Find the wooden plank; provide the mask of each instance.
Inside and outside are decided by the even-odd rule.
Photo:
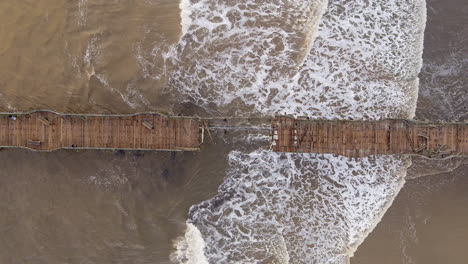
[[[176,150],[184,149],[195,150],[199,148],[201,141],[199,120],[185,119],[172,119],[153,114],[144,114],[124,116],[61,115],[45,111],[38,111],[28,114],[15,115],[16,119],[12,120],[9,114],[0,114],[0,147],[24,147],[36,150],[53,150],[61,148],[70,148],[74,146],[78,148],[127,149],[153,149]],[[145,120],[155,124],[155,129],[149,130],[142,125]]]
[[[401,120],[363,121],[337,121],[333,122],[327,121],[295,120],[291,118],[281,117],[271,122],[275,126],[274,130],[278,135],[278,146],[273,150],[282,152],[295,150],[291,123],[297,123],[297,131],[304,143],[294,151],[302,152],[331,153],[354,157],[360,157],[379,154],[403,154],[432,156],[451,155],[468,156],[468,124],[464,123],[448,124],[434,124]],[[311,130],[307,134],[306,130]]]

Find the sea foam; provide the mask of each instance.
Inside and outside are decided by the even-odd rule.
[[[314,118],[358,118],[379,119],[394,116],[410,118],[414,115],[419,81],[417,76],[420,71],[422,59],[423,32],[426,18],[424,0],[412,1],[330,1],[326,12],[320,21],[326,6],[325,1],[317,1],[311,4],[307,1],[296,1],[286,6],[270,1],[262,5],[241,3],[213,5],[210,1],[200,1],[190,6],[190,11],[192,24],[179,45],[177,52],[173,54],[179,64],[179,69],[173,74],[171,82],[185,99],[214,110],[231,114],[268,114],[277,113],[310,116]],[[276,17],[283,18],[277,22]]]
[[[205,256],[204,253],[205,244],[200,232],[193,224],[187,223],[186,227],[186,231],[184,236],[175,241],[175,245],[177,249],[171,256],[171,260],[175,262],[187,264],[208,264],[208,261]]]
[[[265,83],[276,82],[287,76],[291,77],[295,75],[299,67],[304,61],[309,51],[316,32],[317,25],[326,5],[325,1],[289,1],[282,3],[270,0],[257,3],[249,0],[235,1],[212,1],[208,0],[192,1],[185,0],[180,3],[182,27],[184,34],[179,44],[171,53],[172,60],[177,66],[171,77],[170,84],[180,92],[183,98],[192,100],[196,104],[204,106],[213,105],[230,112],[236,112],[236,109],[226,107],[241,101],[247,102],[268,96],[269,91],[265,89]]]
[[[425,13],[425,1],[329,1],[328,8],[318,24],[326,2],[311,4],[307,1],[297,1],[287,9],[277,2],[269,1],[264,5],[230,4],[213,5],[209,0],[191,3],[192,24],[178,46],[178,52],[197,59],[196,64],[189,67],[183,66],[173,76],[173,83],[185,98],[203,106],[208,110],[239,115],[253,113],[271,115],[278,114],[305,115],[312,118],[341,119],[357,119],[410,118],[414,116],[418,87],[418,74],[420,70]],[[277,154],[260,148],[252,152],[232,151],[228,157],[229,163],[225,180],[215,197],[191,208],[188,222],[196,226],[204,240],[206,258],[211,263],[289,263],[346,263],[359,245],[379,221],[403,185],[409,160],[401,157],[383,156],[354,159],[331,155],[303,154]],[[288,17],[287,11],[310,25],[282,24],[270,17]],[[297,36],[308,37],[306,42],[297,41]],[[313,30],[318,28],[318,32],[303,33],[305,29]],[[229,14],[234,14],[237,20],[231,21]],[[283,43],[278,53],[276,43]],[[186,64],[182,55],[178,61]]]
[[[284,154],[272,153],[266,150],[259,150],[249,153],[234,151],[229,154],[229,168],[225,182],[221,185],[217,196],[192,208],[189,222],[197,226],[203,236],[206,245],[205,254],[211,263],[259,263],[263,261],[286,264],[288,259],[296,263],[342,263],[348,258],[380,219],[403,184],[409,162],[405,159],[382,157],[376,157],[353,160],[340,156],[308,154]]]

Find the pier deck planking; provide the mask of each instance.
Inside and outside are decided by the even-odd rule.
[[[23,147],[43,151],[49,151],[63,148],[92,149],[140,149],[163,150],[198,150],[201,143],[200,125],[198,120],[185,118],[174,118],[153,114],[142,114],[123,116],[111,115],[107,116],[91,115],[64,115],[46,111],[39,111],[26,114],[13,115],[17,120],[12,119],[9,114],[0,114],[0,147]],[[154,129],[149,129],[142,124],[146,121],[153,125]]]
[[[422,155],[431,157],[460,156],[468,156],[468,123],[426,123],[414,121],[402,120],[358,121],[300,120],[287,117],[278,117],[272,120],[272,135],[278,135],[272,137],[272,150],[279,152],[300,152],[329,153],[353,157],[362,157],[371,155],[390,154]]]

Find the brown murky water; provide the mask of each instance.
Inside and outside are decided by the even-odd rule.
[[[201,153],[182,153],[87,151],[79,152],[61,151],[40,154],[19,150],[4,150],[0,152],[0,188],[1,206],[0,228],[1,236],[0,263],[169,263],[169,256],[174,250],[174,239],[183,234],[189,208],[193,204],[209,198],[215,194],[217,188],[222,182],[222,172],[226,165],[226,152],[233,147],[224,144],[222,139],[215,145],[209,146]]]
[[[409,179],[378,226],[360,247],[350,262],[356,264],[385,263],[426,264],[449,263],[460,264],[468,262],[465,253],[468,242],[468,209],[467,205],[468,192],[468,159],[438,164],[434,167],[432,162],[418,162],[421,166],[410,172],[407,178],[411,178],[420,173],[428,175],[413,179]],[[429,0],[427,4],[428,19],[426,27],[423,60],[423,64],[416,119],[435,119],[449,121],[467,121],[468,108],[468,75],[461,73],[467,68],[468,42],[468,34],[465,19],[468,14],[468,3],[456,0],[445,1]],[[463,164],[452,172],[451,169]],[[430,175],[437,172],[442,174]]]
[[[430,264],[445,263],[463,264],[467,262],[465,254],[468,235],[467,221],[468,217],[468,209],[465,205],[468,201],[467,191],[468,185],[468,165],[463,165],[452,172],[431,176],[424,176],[416,179],[408,180],[381,222],[360,247],[350,263],[380,263],[384,264],[397,263],[426,263]]]
[[[37,1],[0,1],[1,38],[0,47],[0,93],[1,111],[22,111],[34,109],[51,109],[63,112],[103,112],[126,113],[147,110],[167,110],[169,103],[163,94],[166,81],[161,52],[179,39],[181,34],[180,19],[180,10],[177,2],[172,0],[132,1],[78,0],[74,1],[58,0],[41,0]],[[161,50],[153,50],[154,46]]]
[[[232,139],[248,132],[221,132],[199,153],[123,152],[97,151],[37,153],[21,150],[0,150],[0,263],[170,263],[170,255],[174,250],[174,240],[184,234],[190,207],[215,195],[228,167],[228,152],[246,147],[244,143]],[[96,0],[58,0],[16,1],[0,0],[0,111],[10,112],[44,108],[65,112],[129,113],[143,111],[178,111],[182,108],[188,115],[194,109],[179,107],[176,93],[170,87],[170,73],[174,64],[165,57],[179,40],[182,32],[179,2],[172,0],[114,1]],[[467,263],[464,250],[468,240],[468,213],[466,205],[468,197],[467,166],[463,165],[452,172],[409,179],[381,221],[351,259],[351,263]],[[417,118],[466,120],[467,77],[461,69],[466,69],[467,27],[462,24],[468,13],[468,7],[464,0],[430,0],[428,4],[428,19],[425,38],[424,65],[422,72]],[[196,79],[186,82],[197,86]],[[282,48],[280,42],[272,52]],[[194,41],[193,50],[200,47]],[[195,69],[188,67],[186,74]]]

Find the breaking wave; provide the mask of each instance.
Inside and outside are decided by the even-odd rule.
[[[300,1],[263,1],[260,5],[253,1],[192,1],[180,5],[191,10],[182,12],[185,33],[172,55],[178,68],[171,78],[171,82],[185,99],[202,106],[209,111],[230,115],[275,114],[306,115],[314,119],[358,119],[413,118],[415,111],[418,88],[418,76],[421,66],[423,33],[425,24],[425,4],[424,0],[386,1],[328,1]],[[225,180],[215,197],[191,208],[188,225],[198,230],[203,239],[204,255],[209,263],[346,263],[359,245],[379,221],[403,185],[410,160],[394,156],[383,156],[354,159],[331,155],[272,153],[260,147],[252,152],[232,151],[228,157],[229,166]],[[199,263],[187,257],[178,257],[189,263]]]
[[[187,226],[186,231],[184,236],[175,241],[175,245],[177,249],[171,256],[171,260],[175,262],[187,264],[208,264],[208,260],[206,258],[204,254],[205,243],[203,239],[199,230],[192,224],[188,223]]]
[[[212,199],[192,207],[189,222],[195,225],[203,235],[206,245],[205,254],[211,263],[287,263],[291,261],[295,263],[339,263],[345,261],[353,252],[379,220],[403,184],[409,162],[399,158],[380,157],[351,160],[341,156],[306,154],[282,154],[272,153],[266,150],[258,150],[250,153],[232,152],[229,156],[230,167],[225,181],[219,189],[219,194]]]
[[[241,100],[245,102],[256,100],[266,96],[265,83],[281,81],[285,76],[293,77],[308,53],[315,35],[318,22],[325,8],[325,1],[289,1],[281,3],[272,0],[260,1],[243,0],[239,1],[212,1],[208,0],[196,1],[183,0],[181,4],[182,12],[182,29],[185,33],[176,49],[171,54],[177,69],[172,75],[170,84],[175,87],[188,99],[199,105],[206,106],[214,104],[222,109],[227,110],[226,106],[236,104]]]
[[[307,1],[296,1],[286,7],[271,1],[264,4],[226,4],[214,5],[209,1],[201,1],[190,5],[190,11],[182,12],[191,18],[182,21],[192,21],[191,26],[185,25],[187,31],[173,55],[178,64],[178,69],[172,77],[171,82],[187,100],[224,114],[281,113],[304,115],[320,118],[367,118],[378,119],[392,116],[413,117],[415,109],[419,82],[417,77],[422,63],[423,32],[426,18],[424,1],[330,1],[324,16],[326,1],[315,1],[313,5]]]

